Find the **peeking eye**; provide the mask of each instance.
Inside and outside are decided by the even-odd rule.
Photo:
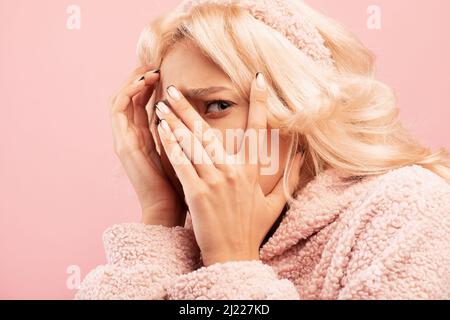
[[[206,104],[206,107],[205,114],[214,113],[216,113],[224,111],[230,107],[234,104],[223,100],[214,100],[216,101],[212,101]]]

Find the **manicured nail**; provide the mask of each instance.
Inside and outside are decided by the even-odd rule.
[[[181,95],[177,88],[174,88],[176,87],[172,85],[166,88],[167,92],[171,98],[177,101],[181,99]]]
[[[158,74],[160,73],[159,69],[154,70],[150,71],[149,71],[144,74],[140,79],[135,81],[136,83],[140,81],[145,80],[145,76],[150,77],[151,75]]]
[[[256,75],[256,83],[257,87],[261,90],[264,90],[266,88],[266,84],[264,76],[262,73],[258,72]]]
[[[170,112],[169,108],[168,107],[163,101],[159,101],[156,105],[156,108],[161,112],[165,114],[169,114]]]
[[[146,72],[143,78],[146,76],[150,76],[155,74],[159,74],[159,72],[160,74],[159,69],[155,69],[157,70],[154,70]]]
[[[170,132],[170,128],[167,122],[168,121],[166,121],[162,119],[161,120],[160,125],[162,129],[166,132]]]

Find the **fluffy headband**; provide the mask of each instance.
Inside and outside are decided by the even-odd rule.
[[[279,32],[291,42],[306,55],[315,61],[326,66],[334,66],[334,63],[331,52],[325,45],[325,41],[319,32],[312,23],[308,22],[301,14],[286,1],[280,0],[183,0],[180,5],[175,10],[181,13],[187,13],[196,6],[208,4],[236,5],[245,9],[254,17]]]

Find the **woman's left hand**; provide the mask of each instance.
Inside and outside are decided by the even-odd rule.
[[[158,127],[160,138],[167,155],[184,189],[185,199],[190,211],[196,240],[202,253],[203,264],[207,266],[220,262],[259,259],[259,248],[266,235],[280,214],[286,203],[286,199],[283,190],[283,176],[278,182],[270,194],[264,195],[259,183],[260,161],[250,161],[249,144],[243,142],[239,151],[234,155],[227,154],[223,147],[222,143],[212,131],[209,126],[184,97],[173,85],[167,88],[171,108],[161,102],[158,103],[156,112],[161,121]],[[263,76],[259,76],[252,83],[248,120],[246,132],[253,130],[257,131],[255,136],[260,137],[259,130],[266,130],[264,136],[267,140],[267,113],[266,109],[267,89]],[[288,192],[292,192],[298,181],[302,158],[298,153],[294,159]]]

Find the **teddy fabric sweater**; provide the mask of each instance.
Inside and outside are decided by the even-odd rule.
[[[203,266],[191,223],[187,222],[185,227],[168,227],[135,223],[115,225],[105,231],[103,237],[107,260],[106,264],[96,267],[85,277],[75,298],[80,299],[450,299],[450,185],[442,178],[417,164],[396,169],[380,175],[360,177],[346,177],[336,169],[328,169],[318,175],[299,191],[275,232],[260,249],[260,260],[234,261]]]

